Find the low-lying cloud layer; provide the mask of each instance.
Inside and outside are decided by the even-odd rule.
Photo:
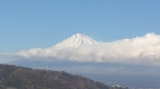
[[[131,39],[124,39],[111,42],[102,43],[94,44],[96,45],[84,46],[85,45],[76,47],[78,48],[70,47],[58,48],[54,46],[49,48],[44,48],[46,49],[39,48],[31,49],[26,51],[22,51],[12,54],[13,57],[18,57],[32,59],[51,59],[66,60],[82,62],[113,62],[122,63],[137,64],[141,64],[154,65],[159,66],[160,64],[160,35],[157,35],[153,33],[149,33],[144,36],[140,37],[136,37]]]

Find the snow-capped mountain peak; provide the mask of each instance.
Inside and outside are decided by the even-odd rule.
[[[98,43],[97,42],[89,37],[85,35],[81,34],[76,34],[72,36],[63,41],[56,45],[56,47],[77,47],[81,45],[90,45]]]

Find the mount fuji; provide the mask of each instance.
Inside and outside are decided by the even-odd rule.
[[[76,34],[72,36],[61,42],[54,46],[60,48],[68,47],[72,47],[77,48],[78,46],[85,45],[90,45],[97,44],[97,42],[89,37],[85,35],[81,34]]]

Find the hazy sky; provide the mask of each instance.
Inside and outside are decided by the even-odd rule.
[[[52,46],[72,35],[78,33],[84,34],[89,36],[94,39],[100,41],[109,42],[119,40],[126,38],[132,38],[138,36],[142,36],[148,33],[153,32],[156,34],[160,34],[160,0],[0,0],[0,44],[1,44],[0,48],[0,52],[17,52],[21,50],[27,50],[33,48],[38,48],[36,47],[44,48]]]

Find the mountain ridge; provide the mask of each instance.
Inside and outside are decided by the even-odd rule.
[[[80,75],[73,75],[68,73],[64,71],[57,71],[47,70],[33,69],[19,66],[3,64],[0,64],[0,89],[125,89],[121,87],[111,87],[104,84],[105,83],[96,82],[90,79],[83,77]]]

